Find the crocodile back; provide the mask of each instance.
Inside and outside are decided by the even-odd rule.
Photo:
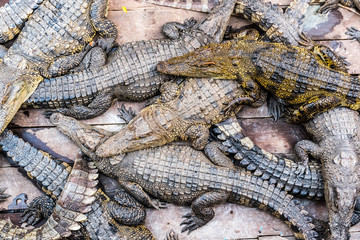
[[[355,100],[359,94],[359,82],[348,74],[344,72],[334,70],[329,68],[321,63],[315,54],[305,49],[292,46],[287,46],[280,44],[276,44],[256,42],[252,42],[254,52],[252,57],[252,61],[256,68],[256,74],[255,78],[262,86],[275,95],[291,104],[300,104],[306,102],[314,96],[323,93],[337,94],[346,97],[351,100]]]
[[[163,39],[144,41],[132,42],[121,45],[110,56],[106,64],[102,67],[93,70],[89,69],[80,72],[68,74],[61,77],[46,79],[38,85],[36,90],[23,106],[26,107],[33,106],[39,108],[50,108],[69,107],[76,104],[87,105],[102,91],[111,91],[111,94],[122,100],[142,101],[158,94],[161,84],[171,78],[167,75],[161,74],[156,70],[156,64],[160,61],[185,54],[194,49],[189,43],[196,38],[186,35],[186,37],[177,40]]]
[[[95,30],[91,23],[89,14],[92,1],[88,0],[67,1],[65,0],[56,0],[52,1],[44,1],[26,23],[14,44],[10,48],[8,53],[4,60],[5,62],[12,61],[13,55],[18,55],[23,57],[37,65],[47,65],[53,62],[57,58],[71,53],[78,52],[86,45],[90,42],[95,34]]]
[[[200,122],[209,125],[220,122],[229,117],[228,114],[225,114],[221,111],[224,109],[225,103],[229,103],[244,93],[239,82],[235,80],[220,80],[197,78],[192,78],[186,80],[181,86],[178,98],[167,104],[177,111],[179,116],[185,120],[193,122]],[[234,115],[239,111],[241,107],[237,107],[237,109],[231,112]]]
[[[43,1],[44,0],[35,0],[37,1],[29,0],[11,0],[0,8],[0,43],[4,43],[12,39],[20,32],[22,27],[34,10],[38,8]]]

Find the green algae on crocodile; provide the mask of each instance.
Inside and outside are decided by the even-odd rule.
[[[97,129],[55,112],[51,117],[52,123],[56,125],[60,131],[72,139],[87,155],[91,157],[99,170],[110,176],[118,179],[121,186],[137,199],[144,204],[148,204],[150,200],[148,194],[165,201],[181,205],[191,205],[193,211],[185,216],[183,231],[192,231],[204,225],[215,216],[211,206],[228,201],[234,203],[260,207],[277,215],[283,216],[301,232],[306,239],[317,239],[318,235],[313,229],[310,217],[299,207],[297,202],[292,200],[292,196],[246,171],[234,167],[230,160],[221,154],[210,154],[211,160],[201,152],[184,145],[169,145],[156,148],[151,148],[115,156],[111,158],[98,158],[95,153],[96,145],[102,141],[102,136],[97,133]],[[206,151],[210,153],[218,150],[216,142],[206,146]],[[89,145],[88,137],[92,139]]]
[[[123,100],[142,101],[151,97],[159,93],[159,89],[162,83],[171,79],[170,77],[156,72],[156,65],[159,61],[164,60],[187,53],[199,47],[212,42],[220,42],[225,32],[235,1],[227,1],[216,8],[203,20],[196,24],[194,19],[186,20],[184,24],[176,23],[168,23],[163,26],[163,30],[171,39],[163,39],[133,42],[121,45],[111,53],[105,65],[91,69],[87,69],[61,77],[49,79],[40,84],[38,88],[26,103],[27,106],[34,105],[37,107],[54,108],[61,108],[54,111],[82,119],[95,117],[106,111],[115,99]]]
[[[94,1],[86,0],[79,0],[72,2],[61,0],[52,1],[46,0],[40,4],[25,23],[24,26],[14,42],[4,55],[0,65],[1,70],[0,89],[0,133],[5,128],[22,104],[31,94],[42,80],[46,78],[62,75],[80,63],[87,51],[92,47],[89,43],[91,43],[96,33],[100,36],[96,43],[106,50],[110,49],[117,35],[117,31],[112,22],[105,18],[107,4],[107,0],[98,0]]]
[[[53,200],[57,201],[61,196],[71,196],[68,192],[76,186],[83,184],[91,180],[89,184],[93,188],[95,200],[87,207],[88,211],[84,214],[88,221],[80,223],[82,227],[81,234],[85,237],[92,239],[122,239],[126,237],[129,239],[155,239],[149,231],[144,225],[134,226],[143,223],[145,216],[145,212],[144,207],[123,191],[119,190],[114,197],[116,201],[110,200],[106,194],[96,187],[95,170],[87,167],[85,162],[78,166],[81,170],[74,165],[76,175],[82,172],[89,172],[91,179],[84,181],[73,176],[71,178],[71,167],[65,163],[60,161],[46,153],[37,149],[13,134],[9,130],[1,134],[0,145],[2,149],[10,159],[17,163],[25,170],[27,174],[52,200],[42,196],[34,199],[29,208],[25,213],[25,217],[22,221],[32,225],[41,220],[41,216],[48,217],[53,211]],[[73,208],[77,205],[77,198],[69,197],[66,203],[68,207]],[[7,232],[3,228],[0,235],[9,237],[12,233]],[[71,184],[71,188],[65,187],[68,180]],[[11,226],[3,220],[2,226]],[[19,229],[19,234],[24,230]]]
[[[228,106],[255,102],[260,96],[261,87],[265,89],[289,105],[301,105],[292,113],[291,120],[295,122],[302,122],[312,117],[317,113],[339,106],[346,106],[357,111],[360,107],[359,94],[360,86],[358,78],[344,72],[328,67],[314,52],[302,48],[275,43],[268,43],[246,40],[240,40],[227,42],[220,44],[211,44],[188,54],[158,64],[158,70],[163,73],[194,77],[211,77],[219,79],[239,79],[247,94],[230,103]]]

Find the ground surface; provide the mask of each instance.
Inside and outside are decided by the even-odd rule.
[[[293,239],[293,232],[284,222],[260,210],[229,204],[217,206],[215,218],[207,225],[189,235],[181,234],[181,239],[268,239]],[[139,40],[163,38],[160,28],[166,21],[183,21],[191,16],[201,20],[206,14],[189,11],[156,6],[138,1],[110,0],[109,18],[115,22],[119,30],[118,43],[122,43]],[[258,109],[244,108],[238,115],[246,134],[259,146],[273,153],[283,153],[291,155],[293,146],[298,141],[309,137],[301,126],[287,124],[283,120],[275,123],[268,117],[266,106]],[[351,73],[356,74],[360,73],[360,60],[357,55],[360,50],[360,44],[354,41],[346,40],[347,36],[344,33],[347,26],[360,26],[360,17],[344,9],[339,9],[326,16],[307,16],[305,29],[310,37],[331,47],[342,56],[346,56],[348,61],[353,64],[349,67]],[[42,114],[44,110],[20,110],[11,124],[11,129],[19,135],[37,147],[70,162],[75,158],[78,150],[68,139],[60,134]],[[30,202],[34,197],[42,194],[25,175],[19,172],[17,166],[11,166],[5,158],[0,155],[0,186],[6,186],[12,196],[8,201],[0,203],[0,208],[7,209],[13,198],[22,193],[27,193]],[[149,210],[146,224],[158,238],[163,238],[166,232],[171,228],[180,233],[181,216],[188,212],[189,208],[170,205],[166,210]],[[85,122],[95,125],[100,125],[107,129],[115,130],[120,129],[123,123],[118,119],[116,108],[121,106],[121,102],[115,102],[110,110],[101,116]],[[307,210],[315,217],[326,218],[326,209],[323,201],[302,200]],[[248,21],[238,18],[233,18],[230,24],[238,26],[248,25]],[[19,218],[19,214],[0,214],[0,218],[11,219],[16,223]],[[356,226],[351,229],[353,239],[360,239],[360,226]],[[284,6],[289,4],[290,0],[276,0],[270,1]],[[127,106],[131,106],[139,111],[144,104],[127,103]],[[108,179],[104,179],[105,186],[112,188],[116,185]],[[1,7],[8,0],[0,0]],[[122,7],[127,7],[127,13],[123,11]]]

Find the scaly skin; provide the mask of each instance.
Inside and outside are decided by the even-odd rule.
[[[119,191],[116,195],[116,202],[109,199],[106,194],[96,187],[96,182],[93,181],[92,188],[96,193],[94,194],[95,200],[88,206],[85,214],[87,221],[81,223],[83,235],[91,239],[154,239],[150,231],[144,225],[134,226],[127,226],[123,224],[136,225],[143,223],[145,216],[145,211],[143,206],[138,203],[130,196],[127,193]],[[73,183],[72,190],[76,184],[82,184],[88,182],[89,180],[83,182],[78,180],[71,180],[71,167],[66,164],[57,160],[48,154],[33,147],[29,143],[25,142],[20,138],[12,134],[11,131],[6,131],[1,134],[0,145],[9,158],[23,167],[29,177],[36,182],[41,189],[54,200],[61,199],[61,194],[69,190],[65,187],[67,182]],[[25,213],[25,217],[22,221],[33,225],[41,220],[41,216],[49,216],[53,210],[51,206],[52,201],[50,201],[42,196],[39,198],[35,198],[30,207]],[[83,162],[81,166],[82,170],[76,168],[76,173],[85,172],[89,172],[92,181],[96,175],[93,169],[86,167],[87,163]],[[76,199],[66,198],[69,205],[75,204]],[[0,233],[1,234],[6,234],[5,228]]]
[[[303,122],[311,118],[317,113],[325,111],[337,106],[347,106],[356,111],[360,108],[359,93],[360,88],[359,79],[347,73],[328,67],[318,55],[307,49],[275,43],[269,43],[245,40],[227,42],[220,44],[211,44],[183,56],[171,59],[165,62],[160,62],[156,68],[163,73],[194,77],[212,77],[218,79],[240,79],[248,95],[239,97],[236,101],[229,103],[229,108],[233,105],[246,104],[257,101],[260,96],[260,86],[288,104],[301,106],[292,113],[291,120],[295,122]]]
[[[225,114],[223,111],[224,107],[224,103],[234,100],[238,95],[243,93],[241,86],[237,81],[226,81],[196,78],[198,79],[189,79],[178,86],[176,83],[168,83],[162,86],[162,94],[158,102],[145,108],[128,124],[116,134],[110,137],[102,144],[97,148],[96,153],[101,157],[106,157],[151,147],[161,146],[176,140],[190,140],[194,149],[203,149],[208,140],[209,134],[208,128],[213,124],[220,122],[236,114],[241,107],[237,107]]]
[[[206,149],[211,157],[211,161],[201,152],[187,146],[169,145],[156,148],[152,148],[115,156],[111,158],[98,158],[94,151],[96,144],[102,141],[102,134],[98,135],[98,130],[79,122],[74,119],[56,113],[51,116],[52,123],[56,125],[61,132],[68,136],[88,155],[92,157],[99,170],[112,177],[116,177],[121,185],[126,190],[138,200],[144,204],[151,205],[152,203],[147,193],[166,202],[170,202],[180,205],[191,205],[193,211],[185,216],[183,231],[192,231],[204,225],[214,217],[212,206],[226,201],[241,204],[260,207],[286,219],[299,229],[306,239],[317,239],[318,235],[312,229],[311,218],[307,217],[305,212],[299,208],[298,203],[292,200],[292,196],[246,171],[233,166],[231,161],[222,154],[214,154],[214,150],[218,151],[216,143],[209,144]]]
[[[38,229],[29,230],[15,225],[5,220],[0,220],[0,235],[1,239],[27,239],[31,240],[42,239],[52,239],[50,240],[60,239],[70,236],[72,231],[79,230],[81,227],[80,223],[88,219],[85,214],[92,210],[90,207],[95,200],[94,194],[97,192],[95,187],[97,183],[96,179],[98,174],[95,174],[97,170],[86,168],[86,162],[81,162],[81,160],[77,160],[62,193],[59,198],[55,207],[54,211],[48,220]],[[83,189],[83,191],[79,191],[79,189]]]
[[[0,86],[0,132],[2,132],[25,100],[31,95],[39,83],[45,78],[60,76],[79,64],[86,53],[91,47],[89,44],[93,39],[96,33],[99,33],[100,37],[97,43],[107,51],[111,47],[117,35],[116,29],[112,22],[105,18],[107,4],[107,0],[80,0],[74,1],[58,0],[52,1],[46,0],[34,11],[25,24],[17,38],[7,52],[0,63],[0,75],[1,79]]]
[[[298,142],[295,147],[296,152],[301,160],[306,164],[310,155],[321,161],[325,192],[325,198],[329,214],[331,239],[350,239],[349,229],[351,224],[351,219],[354,212],[355,204],[359,195],[360,186],[359,179],[360,163],[359,159],[360,135],[359,126],[360,117],[358,112],[345,108],[339,107],[332,110],[316,115],[315,118],[304,124],[308,132],[313,136],[314,142],[306,140]]]
[[[245,136],[241,127],[236,118],[232,118],[217,124],[211,130],[211,132],[216,134],[217,139],[221,141],[223,145],[227,147],[227,151],[236,164],[252,172],[256,176],[260,177],[264,180],[268,180],[271,184],[275,184],[279,188],[283,189],[291,194],[309,197],[312,198],[322,198],[324,195],[324,189],[323,178],[321,174],[321,166],[316,162],[311,161],[307,172],[301,175],[298,174],[300,164],[293,160],[277,156],[260,148],[253,143],[252,140]]]
[[[258,25],[265,33],[265,38],[267,38],[274,42],[279,42],[291,45],[306,44],[301,34],[302,30],[301,26],[303,15],[306,11],[309,4],[310,0],[296,0],[292,2],[290,6],[285,12],[277,6],[268,2],[266,3],[262,0],[238,0],[235,6],[233,15],[237,15],[242,16]],[[178,8],[207,12],[222,2],[222,0],[183,1],[167,0],[143,0],[146,2]]]
[[[352,8],[358,8],[356,9],[360,10],[360,1],[358,0],[326,0],[324,4],[319,8],[318,12],[322,14],[326,14],[332,10],[335,9],[341,4],[347,7]]]
[[[225,32],[235,1],[231,0],[226,2],[212,11],[207,18],[194,26],[195,23],[193,19],[186,21],[185,24],[173,23],[165,24],[163,28],[165,33],[172,39],[164,39],[134,42],[121,45],[111,55],[108,60],[106,65],[93,69],[89,69],[57,78],[50,79],[43,82],[29,99],[26,105],[36,105],[36,107],[41,107],[62,108],[55,111],[80,119],[92,118],[101,114],[109,108],[114,99],[137,101],[142,101],[151,97],[159,93],[159,89],[162,83],[169,80],[169,76],[159,74],[156,70],[156,64],[160,61],[164,60],[187,53],[199,47],[212,42],[220,42]],[[79,106],[81,104],[88,106]]]
[[[5,43],[10,40],[12,40],[15,36],[19,34],[24,24],[28,19],[31,14],[35,11],[44,0],[11,0],[2,7],[0,9],[0,44]]]

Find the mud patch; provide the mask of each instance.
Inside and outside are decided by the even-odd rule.
[[[341,12],[338,10],[334,10],[327,14],[318,14],[317,11],[320,7],[321,6],[310,6],[305,14],[303,21],[302,27],[307,36],[314,39],[315,40],[320,40],[325,38],[324,36],[334,30],[335,26],[339,25],[342,20],[343,20],[343,16]]]

